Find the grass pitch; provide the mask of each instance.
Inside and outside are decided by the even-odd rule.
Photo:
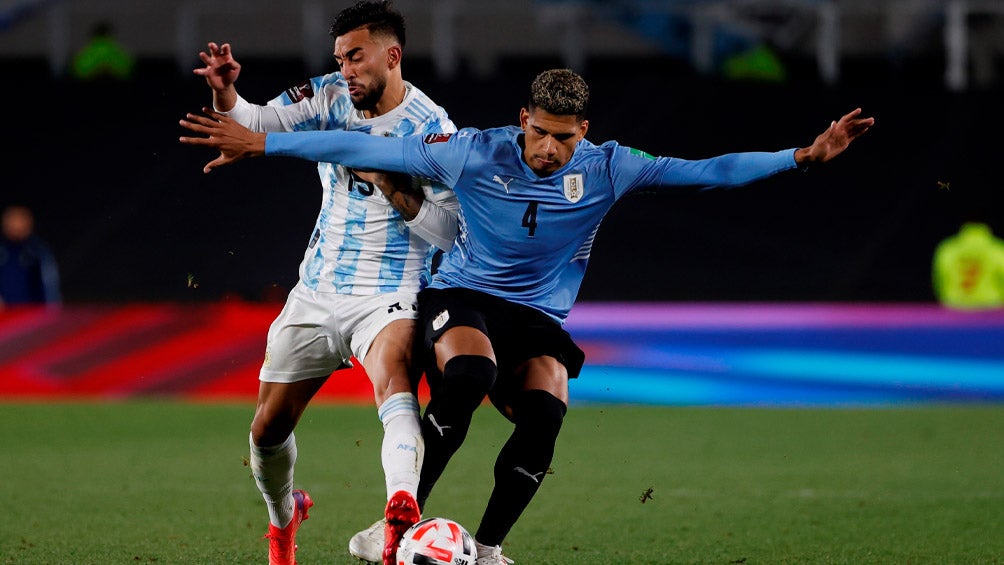
[[[806,409],[573,406],[565,422],[549,477],[506,541],[505,551],[518,565],[581,564],[1004,564],[1004,406],[916,407],[882,409]],[[267,563],[266,513],[245,461],[252,406],[165,402],[0,404],[0,503],[0,564],[166,564]],[[297,484],[309,491],[317,504],[298,535],[300,564],[359,564],[346,553],[347,538],[380,516],[385,498],[379,455],[381,428],[372,406],[311,405],[298,429]],[[494,458],[511,429],[488,405],[477,413],[470,435],[431,497],[425,514],[452,517],[474,531],[491,487]]]

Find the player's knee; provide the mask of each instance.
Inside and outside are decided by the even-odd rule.
[[[442,384],[444,388],[450,391],[451,396],[459,395],[472,401],[479,403],[493,386],[497,376],[497,366],[491,359],[478,355],[459,355],[449,360],[444,366]]]
[[[436,387],[430,387],[432,394],[422,420],[423,432],[427,439],[427,456],[430,443],[435,444],[441,442],[444,452],[452,454],[459,446],[465,437],[473,414],[482,401],[493,384],[497,375],[497,368],[492,360],[484,356],[464,355],[455,357],[447,362]]]
[[[565,403],[547,391],[541,390],[529,390],[519,394],[516,401],[514,417],[517,427],[529,430],[535,437],[542,438],[556,439],[560,430],[567,407]]]
[[[279,444],[292,433],[302,412],[301,408],[293,407],[281,402],[265,402],[258,405],[250,427],[251,438],[257,446],[269,446]]]
[[[272,420],[267,420],[256,417],[252,422],[250,429],[250,435],[251,439],[255,445],[263,447],[277,445],[283,442],[292,433],[295,426],[294,423],[287,420],[280,421]]]

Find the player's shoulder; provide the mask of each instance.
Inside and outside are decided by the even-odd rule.
[[[327,102],[333,99],[348,96],[347,83],[339,71],[309,78],[290,86],[269,102],[269,105],[277,106],[284,106],[292,104],[297,104],[304,101],[323,101]]]
[[[435,103],[430,96],[415,84],[408,81],[403,81],[408,90],[408,94],[407,98],[424,101],[435,105]]]
[[[614,140],[609,140],[597,145],[590,143],[584,147],[586,151],[600,158],[610,161],[615,161],[623,159],[643,159],[649,161],[654,161],[659,158],[643,150],[621,144]],[[584,148],[580,146],[578,150]]]
[[[523,132],[519,127],[510,125],[479,130],[474,128],[464,128],[470,131],[469,135],[476,138],[478,142],[491,144],[508,143]]]
[[[617,141],[607,141],[598,145],[584,138],[577,144],[574,156],[583,161],[607,162],[615,158],[625,150]]]
[[[446,115],[446,110],[438,104],[420,88],[409,82],[405,81],[405,83],[408,88],[408,93],[405,100],[406,105],[416,106],[424,109],[425,112],[442,114]]]

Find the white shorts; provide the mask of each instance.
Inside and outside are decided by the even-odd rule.
[[[298,282],[289,295],[282,311],[272,323],[268,332],[265,357],[258,379],[265,382],[290,383],[311,378],[326,377],[338,369],[352,366],[351,357],[362,360],[377,334],[393,320],[417,318],[417,295],[409,292],[395,292],[365,296],[347,295],[314,291]]]

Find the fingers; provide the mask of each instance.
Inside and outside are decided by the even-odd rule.
[[[218,130],[219,122],[209,117],[190,113],[186,113],[186,119],[179,120],[179,125],[193,132],[211,136],[214,132]],[[211,145],[209,138],[195,137],[182,137],[178,139],[182,143],[196,145]],[[224,117],[214,113],[212,113],[221,118]]]
[[[860,107],[849,112],[840,118],[840,121],[848,121],[854,118],[862,112]]]
[[[217,167],[227,164],[222,154],[220,156],[206,164],[203,170],[204,173],[207,174]]]
[[[874,124],[874,117],[862,118],[858,118],[862,111],[860,107],[851,111],[840,118],[840,122],[847,123],[854,127],[858,127],[862,125],[869,127]]]
[[[842,133],[849,140],[857,138],[866,132],[875,122],[874,117],[860,118],[862,110],[859,106],[846,114],[837,121],[831,123],[831,131],[835,131],[835,126],[838,126]]]
[[[232,122],[232,119],[219,113],[208,107],[203,107],[202,111],[207,115],[202,115],[190,113],[186,113],[186,118],[179,121],[179,124],[188,129],[202,133],[210,133],[212,130],[219,129],[219,124]]]
[[[179,123],[188,129],[197,130],[204,132],[209,129],[210,126],[214,125],[215,121],[203,116],[187,112],[185,120],[181,120]]]
[[[208,67],[212,66],[215,63],[220,63],[225,61],[216,61],[217,58],[225,60],[231,57],[231,47],[229,43],[225,43],[220,46],[213,42],[208,42],[208,52],[204,51],[200,51],[198,55],[201,61]]]
[[[210,138],[181,136],[179,138],[179,142],[190,145],[209,146],[214,146],[214,142]]]
[[[202,112],[206,115],[201,115],[189,113],[186,114],[186,117],[204,125],[211,125],[215,123],[226,122],[230,122],[234,120],[218,112],[213,108],[209,107],[202,107]]]

